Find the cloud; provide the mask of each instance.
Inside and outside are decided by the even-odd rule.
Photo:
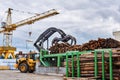
[[[31,0],[27,1],[23,0],[10,0],[5,2],[4,0],[0,0],[0,19],[3,18],[4,13],[9,7],[14,9],[12,15],[13,22],[17,22],[28,17],[33,16],[33,14],[22,13],[14,11],[14,10],[18,10],[28,12],[38,13],[42,13],[46,11],[54,8],[58,10],[60,13],[61,14],[51,17],[50,17],[34,23],[35,24],[30,25],[26,25],[19,28],[15,31],[14,30],[13,41],[13,45],[17,47],[19,51],[20,50],[25,49],[26,45],[25,42],[29,37],[28,32],[31,31],[32,31],[32,40],[34,41],[38,38],[40,34],[50,27],[56,27],[61,29],[67,34],[69,34],[76,37],[78,42],[76,43],[81,44],[88,41],[92,39],[96,39],[99,37],[107,38],[109,37],[113,37],[112,33],[113,31],[114,30],[119,28],[120,22],[120,1],[118,0],[95,0],[75,0],[77,1],[69,0],[55,0],[57,1],[49,0],[34,0],[36,1]],[[0,35],[0,42],[2,42],[2,35]]]

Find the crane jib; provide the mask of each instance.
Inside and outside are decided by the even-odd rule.
[[[10,27],[5,27],[2,31],[1,29],[0,33],[7,31],[9,31],[9,32],[14,30],[18,27],[28,24],[31,24],[39,20],[52,16],[59,14],[59,12],[58,12],[54,9],[47,11],[43,13],[39,14],[36,15],[28,18],[15,23],[8,25],[6,26],[12,26]]]

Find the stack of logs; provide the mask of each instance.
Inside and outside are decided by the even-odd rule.
[[[57,43],[49,48],[51,54],[52,52],[53,54],[56,53],[63,53],[67,51],[76,51],[77,49],[77,51],[92,50],[96,49],[111,48],[119,48],[120,46],[120,42],[115,40],[111,38],[103,39],[105,38],[98,38],[98,40],[91,40],[87,43],[85,43],[82,45],[73,45],[71,46],[70,44],[66,43]]]
[[[120,42],[110,38],[105,39],[101,38],[97,39],[99,40],[92,40],[87,43],[86,43],[82,45],[75,45],[71,46],[71,45],[67,43],[63,43],[59,44],[58,43],[54,45],[49,49],[51,53],[55,54],[56,53],[63,53],[67,51],[77,51],[75,50],[79,51],[90,50],[98,49],[109,48],[113,48],[117,50],[113,50],[112,59],[113,65],[112,63],[113,71],[113,80],[120,80],[120,48],[119,50],[120,46]],[[95,66],[94,65],[94,54],[90,53],[92,54],[84,54],[80,56],[80,71],[81,77],[94,77],[94,72],[95,74],[94,70]],[[105,67],[105,80],[110,80],[110,76],[109,78],[110,73],[109,68],[110,68],[109,65],[109,54],[107,53],[105,53],[104,63]],[[97,61],[98,59],[98,77],[96,78],[100,78],[97,80],[101,80],[102,76],[102,57],[101,59],[102,54],[100,54],[102,53],[98,54],[97,59],[98,57]],[[74,57],[74,75],[77,76],[77,65],[78,67],[76,57]],[[73,76],[72,75],[72,63],[71,61],[73,60],[69,60],[69,77]]]
[[[94,72],[95,74],[94,69],[95,69],[94,64],[94,54],[84,54],[80,56],[80,66],[79,64],[80,68],[80,73],[81,77],[88,77],[88,78],[92,77],[93,79],[94,75]],[[113,80],[120,80],[120,51],[119,53],[113,52],[112,58],[113,60],[113,65],[112,63],[113,71]],[[109,64],[109,54],[107,53],[105,53],[104,64],[104,66],[105,70],[104,68],[105,74],[105,80],[110,80],[110,74],[109,67],[110,69]],[[98,62],[97,67],[98,65],[98,74],[97,78],[98,80],[102,80],[102,58],[100,57],[102,57],[101,53],[98,53],[97,58]],[[78,58],[74,57],[74,75],[77,76],[77,60],[76,59]],[[69,60],[69,64],[68,62],[69,68],[69,77],[73,76],[72,75],[72,60]],[[65,65],[64,66],[67,64],[65,63],[64,62]]]

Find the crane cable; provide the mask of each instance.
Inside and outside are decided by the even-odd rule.
[[[28,39],[26,41],[26,49],[30,47],[27,45],[32,44],[33,44],[32,37],[32,26],[29,26],[28,35]]]
[[[18,10],[13,9],[13,11],[24,13],[31,14],[41,15],[40,14],[31,12],[29,12]]]
[[[35,14],[33,15],[40,15],[37,13],[28,12],[19,10],[11,9],[14,11],[22,13],[33,14],[31,15]],[[28,44],[33,42],[32,41],[31,39],[28,39],[26,41],[26,49],[30,48],[28,46]],[[29,38],[31,38],[32,33],[33,32],[29,30],[29,33],[28,31]]]

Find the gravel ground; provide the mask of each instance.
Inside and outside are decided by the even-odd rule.
[[[63,80],[63,77],[57,76],[52,76],[44,75],[40,75],[32,73],[21,73],[17,70],[0,70],[0,80]]]

